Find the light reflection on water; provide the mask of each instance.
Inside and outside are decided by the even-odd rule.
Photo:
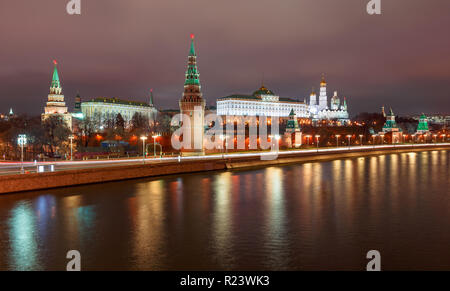
[[[450,230],[449,151],[427,151],[418,153],[406,153],[293,165],[240,171],[204,173],[174,177],[128,181],[2,196],[0,198],[0,269],[27,270],[65,270],[65,253],[74,248],[81,252],[83,269],[146,270],[245,270],[364,269],[366,252],[372,248],[381,251],[384,269],[450,269]]]

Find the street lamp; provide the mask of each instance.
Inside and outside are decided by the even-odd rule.
[[[437,142],[437,135],[435,134],[433,135],[435,142],[436,144]]]
[[[319,141],[320,135],[315,135],[317,144],[317,153],[318,151],[319,145]]]
[[[382,143],[380,144],[384,145],[384,134],[379,135],[381,136],[381,139]]]
[[[339,139],[341,135],[337,134],[339,135],[336,135],[336,147],[340,146],[339,145]]]
[[[71,159],[73,162],[73,143],[74,135],[71,135],[68,137],[70,141],[70,148],[71,152],[70,153]]]
[[[352,135],[348,135],[346,136],[348,139],[348,143],[349,149],[351,144],[351,139]]]
[[[154,143],[153,141],[154,152],[154,156],[156,159],[156,138],[160,137],[160,135],[158,134],[156,134],[152,136]]]
[[[140,139],[142,140],[143,144],[143,164],[145,164],[145,142],[147,139],[147,137],[145,136],[141,136]]]
[[[21,174],[25,173],[24,172],[23,161],[23,150],[25,145],[26,147],[27,143],[27,136],[24,134],[20,134],[17,141],[21,148]]]
[[[446,141],[444,140],[446,135],[444,134],[441,135],[442,139],[442,142]]]
[[[363,136],[362,134],[359,135],[360,139],[360,145],[363,146],[363,140],[362,142]]]

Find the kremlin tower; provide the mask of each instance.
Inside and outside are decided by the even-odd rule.
[[[392,134],[392,143],[400,143],[402,136],[402,131],[398,126],[395,119],[396,117],[391,107],[389,113],[386,117],[386,121],[382,129],[382,132],[379,133],[379,135],[384,135],[388,133]],[[384,111],[384,107],[383,105],[383,109]]]
[[[190,146],[181,148],[181,152],[184,154],[193,155],[199,155],[204,154],[203,142],[204,132],[204,123],[205,101],[202,96],[198,67],[197,69],[196,55],[194,43],[194,36],[192,33],[191,38],[191,43],[186,74],[185,75],[184,91],[181,100],[179,101],[180,111],[182,115],[182,120],[188,117],[190,122],[190,129],[191,137]]]
[[[420,116],[419,122],[416,133],[419,134],[428,134],[429,132],[428,120],[424,113]]]
[[[327,94],[326,89],[327,83],[326,83],[324,75],[322,75],[322,79],[320,85],[320,93],[319,98],[318,111],[323,111],[321,110],[327,109]]]
[[[68,108],[64,101],[64,96],[62,93],[62,88],[59,77],[57,66],[57,60],[53,60],[54,67],[52,79],[50,88],[50,92],[48,96],[48,100],[45,109],[44,114],[42,114],[42,120],[44,120],[50,116],[57,115],[61,116],[64,121],[71,130],[72,126],[72,117],[70,113],[68,113]]]

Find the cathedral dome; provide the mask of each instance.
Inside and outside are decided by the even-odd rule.
[[[325,82],[325,78],[323,75],[320,83],[320,86],[323,87],[327,85],[326,80]]]
[[[267,95],[275,95],[272,91],[268,89],[263,86],[261,88],[253,93],[254,96]]]

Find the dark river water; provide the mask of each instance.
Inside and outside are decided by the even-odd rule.
[[[427,151],[419,153],[407,153],[228,172],[215,172],[127,181],[0,196],[0,270],[65,270],[67,262],[66,253],[70,250],[80,251],[82,270],[366,270],[366,252],[377,249],[381,254],[382,270],[450,270],[450,151]]]

